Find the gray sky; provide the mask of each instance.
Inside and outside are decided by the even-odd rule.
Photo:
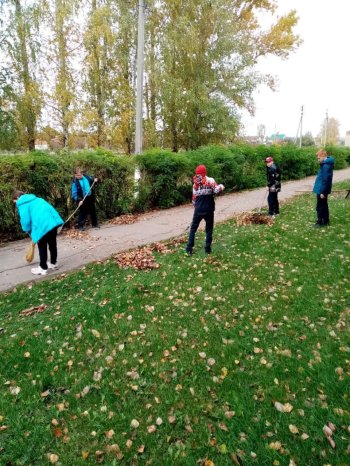
[[[254,118],[245,114],[242,121],[245,126],[245,135],[256,135],[258,124],[265,124],[267,136],[275,132],[284,133],[288,136],[295,137],[297,132],[300,119],[300,108],[304,105],[303,134],[309,131],[315,136],[319,133],[321,125],[325,118],[327,109],[329,118],[336,118],[340,123],[340,136],[344,137],[346,131],[350,130],[350,105],[349,92],[350,88],[349,47],[350,0],[277,0],[279,7],[276,14],[280,15],[295,9],[299,18],[298,24],[295,31],[301,36],[303,42],[296,51],[291,54],[287,60],[278,59],[274,57],[262,60],[259,66],[260,70],[271,74],[277,77],[278,85],[277,89],[274,93],[265,86],[261,87],[255,94],[256,113]]]

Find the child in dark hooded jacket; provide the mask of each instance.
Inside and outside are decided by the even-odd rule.
[[[317,221],[314,226],[318,228],[323,227],[329,225],[329,217],[328,196],[331,192],[332,186],[334,163],[334,157],[328,156],[325,150],[321,149],[316,154],[320,167],[314,184],[313,191],[317,196],[316,210],[317,212]]]

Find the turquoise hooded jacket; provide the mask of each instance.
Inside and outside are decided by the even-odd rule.
[[[20,218],[22,229],[31,236],[33,242],[37,243],[43,236],[54,228],[63,224],[64,222],[56,210],[48,202],[41,198],[39,198],[32,194],[23,194],[16,202],[16,204]]]

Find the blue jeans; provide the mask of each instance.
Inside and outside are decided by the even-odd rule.
[[[195,235],[200,223],[204,219],[206,223],[205,231],[206,233],[205,251],[210,254],[211,250],[212,238],[214,223],[214,212],[212,211],[206,214],[198,214],[194,213],[193,219],[191,224],[188,241],[186,249],[187,252],[192,253],[195,241]]]

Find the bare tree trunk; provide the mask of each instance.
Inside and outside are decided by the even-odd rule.
[[[71,104],[71,95],[68,82],[69,80],[68,76],[67,55],[68,54],[67,49],[66,38],[64,30],[64,0],[56,0],[55,9],[56,7],[56,34],[58,46],[58,60],[59,64],[58,77],[58,91],[60,104],[60,108],[62,132],[62,138],[63,146],[66,147],[68,142],[69,134],[69,122],[68,120],[69,108]]]

